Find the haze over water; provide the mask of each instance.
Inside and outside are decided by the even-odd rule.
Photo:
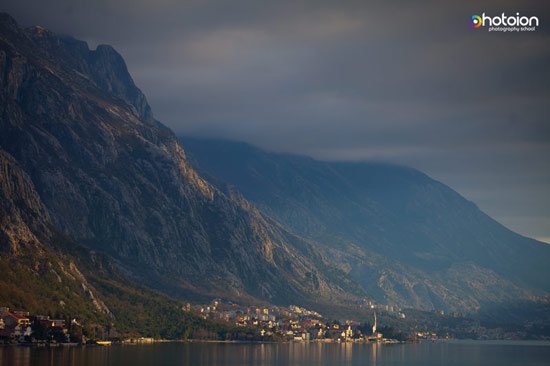
[[[48,365],[65,366],[75,366],[98,365],[114,366],[131,365],[135,366],[156,365],[201,365],[206,366],[221,365],[225,366],[250,365],[396,365],[482,365],[486,366],[531,365],[550,365],[550,342],[523,342],[493,341],[489,342],[473,341],[450,341],[446,342],[388,345],[344,343],[340,344],[302,343],[265,344],[191,343],[167,343],[137,346],[85,347],[43,349],[22,347],[0,347],[0,365],[21,366],[44,366]]]

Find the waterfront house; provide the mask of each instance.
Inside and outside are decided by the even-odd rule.
[[[20,312],[12,312],[7,308],[0,308],[0,316],[2,320],[4,325],[3,334],[8,336],[17,338],[23,340],[25,336],[30,336],[32,332],[30,319],[28,317],[28,313]]]

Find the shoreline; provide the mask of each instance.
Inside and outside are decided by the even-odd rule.
[[[442,339],[409,341],[381,342],[369,342],[365,341],[349,342],[327,341],[321,340],[299,341],[257,341],[235,340],[203,340],[199,339],[185,340],[178,340],[160,339],[147,342],[114,342],[108,345],[95,344],[59,343],[55,344],[41,343],[4,343],[0,344],[0,348],[16,347],[33,348],[71,348],[76,347],[83,348],[87,347],[96,348],[118,346],[143,346],[164,343],[183,343],[196,344],[200,343],[211,344],[248,344],[252,345],[269,344],[355,344],[384,345],[434,343],[440,343],[469,344],[474,343],[484,345],[501,345],[542,346],[550,346],[550,340],[486,340],[464,339]]]

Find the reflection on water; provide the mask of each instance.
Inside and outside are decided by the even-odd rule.
[[[21,366],[74,366],[97,365],[113,366],[132,365],[138,366],[153,365],[178,365],[182,366],[209,365],[371,365],[379,366],[390,365],[497,365],[501,366],[514,365],[545,365],[550,363],[550,345],[546,343],[468,342],[458,342],[449,342],[387,345],[342,343],[338,344],[308,343],[266,344],[183,343],[168,343],[148,345],[130,346],[53,348],[7,347],[0,347],[0,365]]]

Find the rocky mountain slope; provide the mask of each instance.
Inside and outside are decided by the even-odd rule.
[[[510,302],[547,294],[550,289],[550,246],[521,236],[502,226],[450,188],[413,169],[377,163],[355,163],[321,162],[307,157],[270,153],[242,143],[223,141],[183,138],[183,144],[200,171],[220,186],[230,185],[241,192],[267,215],[279,221],[298,234],[324,244],[333,252],[333,259],[376,300],[427,309],[434,308],[477,311],[482,305]]]
[[[0,152],[4,168],[0,179],[3,216],[0,236],[5,255],[14,255],[23,246],[39,251],[51,246],[49,231],[55,232],[82,247],[106,256],[129,278],[179,298],[209,298],[216,296],[249,301],[320,303],[356,298],[349,290],[350,280],[327,274],[330,263],[309,242],[291,234],[278,224],[267,218],[239,195],[223,193],[199,176],[188,162],[185,152],[172,132],[154,119],[144,96],[134,84],[120,55],[109,46],[100,46],[91,51],[84,42],[54,34],[40,27],[22,29],[7,14],[0,17]],[[13,180],[26,182],[19,190],[23,199],[12,198]]]
[[[39,308],[42,303],[54,311],[86,312],[89,318],[108,321],[135,316],[125,324],[148,323],[166,313],[179,317],[177,299],[206,300],[216,296],[243,302],[295,303],[327,312],[337,309],[355,310],[354,304],[365,297],[406,307],[475,311],[484,305],[534,299],[549,292],[548,248],[505,229],[449,188],[412,169],[375,164],[322,163],[307,158],[267,153],[245,145],[184,139],[184,147],[169,129],[156,121],[143,93],[136,87],[121,56],[109,45],[90,50],[86,43],[36,27],[22,30],[10,16],[0,13],[0,272],[0,301],[11,306]],[[185,149],[189,148],[200,172],[191,163]]]

